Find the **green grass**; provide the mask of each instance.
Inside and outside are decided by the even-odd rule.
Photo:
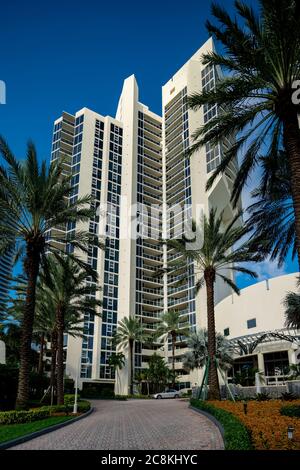
[[[73,416],[55,416],[44,419],[38,421],[20,424],[0,425],[0,443],[4,443],[4,442],[12,440],[40,430],[69,420],[73,418]]]

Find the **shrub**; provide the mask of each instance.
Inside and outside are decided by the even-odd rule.
[[[91,407],[91,405],[89,401],[84,400],[80,400],[78,403],[78,412],[79,412],[83,413],[88,411]]]
[[[283,392],[281,396],[282,400],[286,401],[290,401],[295,400],[297,399],[296,395],[292,394],[294,393],[288,392]]]
[[[287,416],[300,418],[300,405],[287,405],[282,407],[281,406],[280,413],[282,415]]]
[[[75,394],[65,394],[64,397],[64,401],[65,405],[74,405],[75,398]],[[77,396],[78,402],[80,399],[80,394],[78,394]]]
[[[224,410],[215,407],[207,402],[202,401],[192,398],[190,401],[191,405],[199,409],[207,412],[216,418],[223,427],[224,431],[224,435],[225,447],[226,450],[250,450],[253,448],[252,446],[250,434],[247,429],[241,421],[230,413]]]
[[[115,395],[115,400],[125,401],[127,400],[127,396],[125,395]]]
[[[132,394],[134,395],[130,395],[126,396],[129,398],[142,399],[148,399],[152,398],[151,396],[139,394]]]
[[[64,413],[68,414],[73,411],[73,409],[74,403],[72,404],[57,405],[49,406],[45,406],[40,409],[49,411],[49,414],[58,413]],[[83,400],[79,400],[77,406],[77,411],[81,413],[83,413],[89,410],[91,406],[90,402]]]
[[[72,407],[67,405],[52,405],[47,406],[44,406],[40,409],[49,411],[49,413],[50,415],[54,413],[62,413],[69,414],[71,410],[72,412]]]
[[[258,401],[265,401],[270,400],[270,397],[268,393],[259,393],[255,395],[255,399]]]
[[[49,410],[41,408],[37,410],[23,411],[12,411],[0,412],[0,424],[4,425],[7,424],[18,424],[30,422],[42,419],[49,417],[50,413]]]

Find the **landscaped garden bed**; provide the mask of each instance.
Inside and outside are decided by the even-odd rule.
[[[52,426],[60,424],[80,416],[90,410],[90,402],[83,400],[78,400],[77,413],[73,415],[74,395],[65,395],[65,405],[44,406],[36,407],[26,411],[18,411],[14,410],[10,411],[0,412],[0,444],[46,429]]]
[[[292,405],[288,405],[281,400],[258,401],[254,400],[247,401],[246,410],[245,414],[244,403],[240,401],[235,402],[227,400],[225,401],[215,401],[203,402],[192,398],[191,405],[211,414],[217,419],[224,428],[225,436],[225,447],[228,449],[245,449],[246,437],[244,433],[237,428],[236,420],[246,429],[254,450],[300,450],[300,420],[297,416],[297,410],[299,410],[300,400],[294,401]],[[288,439],[288,428],[290,425],[293,429],[293,439]],[[235,440],[235,434],[240,434],[244,438]],[[234,421],[229,419],[234,417]]]

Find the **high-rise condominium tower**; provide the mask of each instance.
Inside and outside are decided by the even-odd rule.
[[[194,288],[196,274],[192,263],[172,270],[172,261],[179,257],[161,243],[161,239],[182,235],[184,228],[182,223],[183,213],[188,219],[199,218],[202,209],[206,214],[212,206],[223,212],[224,224],[231,220],[233,212],[230,202],[230,191],[235,170],[234,165],[225,175],[218,178],[210,191],[206,192],[205,187],[208,176],[221,160],[223,150],[220,146],[213,148],[207,145],[189,159],[184,154],[191,143],[194,131],[218,113],[217,107],[206,107],[196,112],[191,111],[187,105],[187,96],[204,88],[212,89],[218,77],[218,70],[202,65],[201,58],[203,53],[212,50],[213,44],[210,38],[162,88],[162,118],[150,111],[148,107],[139,102],[138,88],[134,75],[125,80],[115,119],[110,117],[105,117],[85,108],[72,115],[65,113],[55,122],[53,139],[52,160],[66,155],[66,171],[72,171],[74,188],[73,198],[92,193],[98,211],[96,217],[85,227],[72,225],[55,229],[70,232],[84,228],[91,232],[105,235],[106,251],[91,247],[88,261],[98,272],[103,291],[100,295],[103,301],[101,317],[84,315],[84,339],[68,337],[66,373],[74,377],[80,368],[80,382],[92,382],[107,385],[115,382],[114,371],[108,366],[108,359],[113,350],[111,339],[120,319],[134,315],[149,333],[154,331],[163,312],[177,309],[189,323],[192,330],[206,325],[205,291],[196,294]],[[149,358],[155,351],[164,356],[166,361],[171,362],[171,345],[167,340],[165,344],[135,344],[135,370],[146,369]],[[197,372],[187,373],[182,366],[182,357],[186,350],[186,338],[179,336],[176,346],[176,368],[182,388],[189,387],[197,380]],[[117,393],[128,394],[128,359],[125,366],[120,372],[116,387]],[[229,294],[224,284],[216,287],[216,301]]]

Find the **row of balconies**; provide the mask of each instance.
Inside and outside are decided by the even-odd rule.
[[[176,187],[178,187],[185,186],[185,182],[184,178],[179,178],[177,179],[171,183],[168,183],[166,188],[167,196],[172,194],[172,190],[173,192]]]
[[[153,156],[146,154],[148,153],[144,153],[144,158],[146,158],[155,163],[156,163],[159,169],[158,171],[161,171],[162,165],[162,161],[157,159],[158,158],[151,157]]]

